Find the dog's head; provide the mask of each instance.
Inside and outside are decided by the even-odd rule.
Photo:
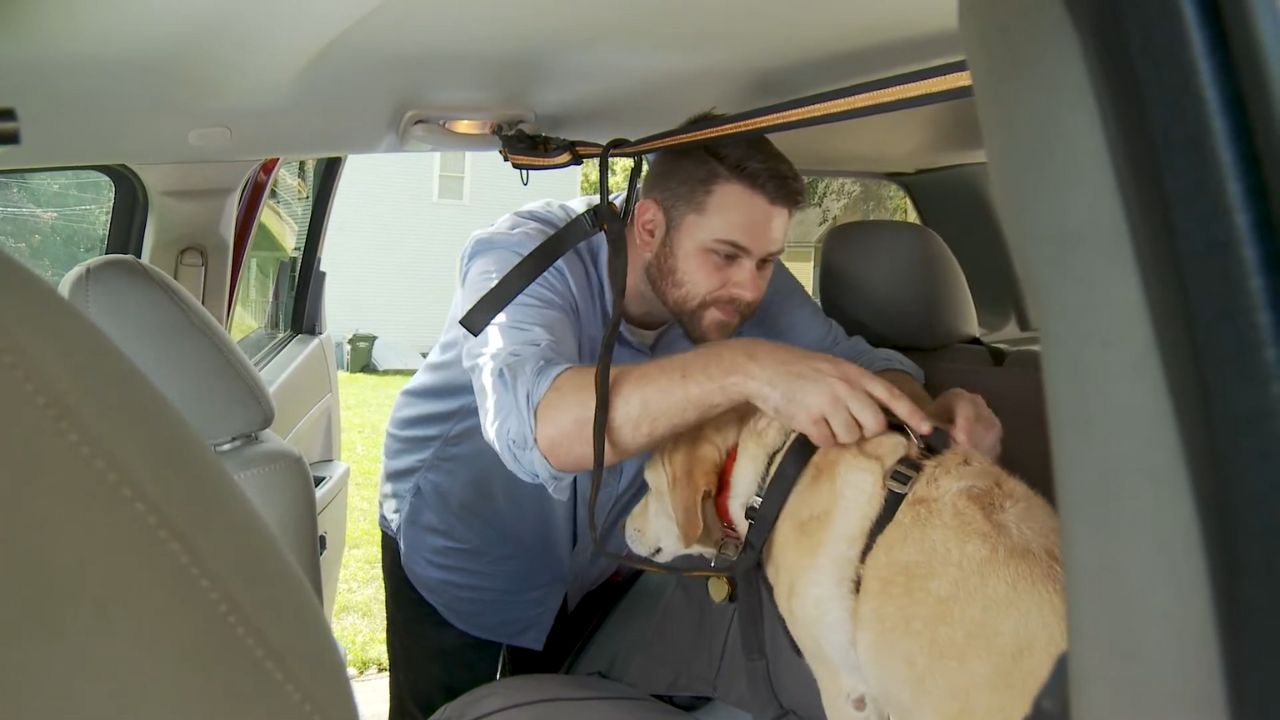
[[[785,427],[758,411],[738,409],[674,437],[656,449],[644,469],[649,491],[627,517],[625,538],[632,552],[663,564],[683,555],[714,556],[724,534],[714,506],[720,474],[731,448],[738,447],[736,468],[752,477],[766,473],[773,451],[785,444],[788,433]],[[886,433],[844,448],[844,452],[827,460],[829,470],[838,473],[851,492],[863,494],[882,492],[882,478],[908,450],[908,439],[897,433]],[[735,488],[749,497],[755,487]]]
[[[656,449],[645,466],[645,478],[650,490],[631,512],[626,523],[626,541],[633,552],[658,562],[666,562],[683,555],[713,556],[723,534],[715,509],[715,500],[720,472],[731,448],[737,444],[744,427],[754,414],[738,408],[671,439]]]

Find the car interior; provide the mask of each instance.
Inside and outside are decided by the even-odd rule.
[[[101,3],[16,1],[0,8],[0,220],[42,213],[5,200],[42,173],[65,173],[57,199],[73,226],[91,219],[73,204],[96,182],[110,193],[102,241],[57,267],[33,260],[49,237],[0,237],[0,514],[1,716],[17,718],[359,718],[331,621],[349,527],[378,521],[349,513],[335,342],[326,324],[324,257],[328,217],[348,159],[389,153],[500,152],[494,129],[524,128],[553,137],[597,142],[655,134],[709,107],[732,113],[962,60],[969,93],[770,136],[806,177],[868,178],[901,188],[914,218],[835,218],[814,230],[811,286],[816,303],[848,332],[905,353],[924,369],[930,394],[958,386],[982,395],[1004,425],[1002,464],[1051,501],[1060,516],[1071,637],[1061,692],[1073,718],[1269,718],[1269,679],[1280,672],[1280,623],[1276,619],[1280,442],[1280,6],[1269,0],[1172,0],[1162,8],[1088,0],[825,0],[801,5],[758,2],[424,3],[386,1]],[[559,676],[499,678],[439,712],[441,718],[765,718],[740,642],[734,604],[712,602],[701,579],[641,573],[591,619],[592,631]],[[792,718],[823,717],[813,680],[772,607],[764,629],[772,695]],[[248,313],[240,299],[255,282],[272,301]]]

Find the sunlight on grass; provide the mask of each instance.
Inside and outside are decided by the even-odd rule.
[[[385,611],[380,559],[380,530],[378,526],[378,495],[385,428],[395,398],[409,379],[409,375],[371,375],[340,372],[338,376],[341,407],[342,457],[352,467],[348,503],[347,544],[343,560],[333,619],[334,633],[348,653],[348,665],[361,672],[387,669],[385,639]]]

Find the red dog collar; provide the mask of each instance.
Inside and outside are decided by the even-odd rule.
[[[736,458],[737,446],[730,447],[725,463],[720,472],[717,492],[715,500],[716,512],[727,536],[737,539],[741,537],[736,529],[729,508],[730,482]]]

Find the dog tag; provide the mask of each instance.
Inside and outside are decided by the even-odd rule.
[[[710,598],[717,604],[721,604],[729,600],[732,594],[732,584],[728,577],[720,576],[713,576],[708,578],[707,583],[707,587]]]

